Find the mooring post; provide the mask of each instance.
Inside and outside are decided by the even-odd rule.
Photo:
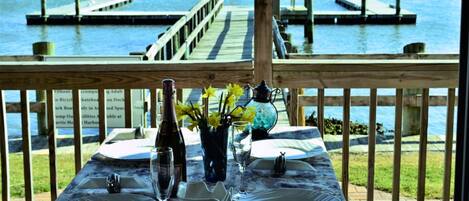
[[[402,135],[416,135],[420,133],[420,112],[421,108],[418,106],[414,106],[404,105],[403,112],[403,128]],[[421,53],[425,52],[425,43],[422,43],[412,43],[404,46],[404,53],[409,54],[414,54]],[[422,89],[404,89],[404,98],[408,98],[422,95],[423,91]]]
[[[313,39],[314,23],[313,4],[313,0],[305,0],[304,3],[307,10],[307,19],[304,26],[304,34],[305,38],[307,38],[308,43],[313,43]]]
[[[55,46],[53,42],[49,42],[41,41],[42,42],[37,42],[32,44],[33,51],[33,55],[54,55],[55,53]],[[47,126],[46,107],[44,107],[42,111],[37,113],[37,121],[38,135],[47,135]],[[46,91],[42,90],[36,90],[36,102],[40,102],[45,104],[46,102]]]
[[[366,17],[366,8],[367,10],[366,6],[367,8],[366,0],[362,0],[361,3],[361,13],[362,17]]]
[[[44,19],[46,19],[46,0],[41,0],[41,17]]]
[[[395,4],[396,10],[396,16],[400,16],[401,15],[400,11],[401,13],[400,0],[396,0],[396,6]]]
[[[80,0],[75,0],[75,16],[78,20],[80,17]]]
[[[291,7],[294,11],[295,9],[296,4],[295,0],[292,0],[290,1]]]
[[[274,16],[276,20],[281,20],[281,9],[280,0],[273,0],[273,16]]]

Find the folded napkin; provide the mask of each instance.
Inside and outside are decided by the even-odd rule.
[[[287,171],[290,170],[312,171],[316,171],[314,170],[316,169],[309,164],[303,161],[295,160],[286,160],[286,167]],[[254,161],[249,165],[249,168],[253,169],[266,170],[273,170],[275,161],[272,159],[258,159]]]
[[[106,189],[106,178],[104,177],[90,177],[85,179],[75,188],[80,189]],[[123,176],[119,179],[121,179],[121,188],[139,189],[146,188],[147,186],[144,182],[136,178],[132,177],[127,177]]]
[[[193,201],[226,201],[231,200],[231,194],[225,188],[223,182],[217,182],[213,190],[209,190],[209,188],[205,182],[199,182],[185,183],[181,182],[179,186],[178,191],[177,197],[182,200]]]

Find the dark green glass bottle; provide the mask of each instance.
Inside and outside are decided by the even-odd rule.
[[[178,125],[175,111],[174,98],[174,80],[170,79],[164,79],[163,82],[163,116],[158,131],[155,143],[155,147],[171,147],[173,150],[174,159],[175,175],[175,181],[173,191],[171,195],[175,197],[177,192],[177,188],[180,181],[187,181],[186,158],[186,152],[185,145],[182,133]]]

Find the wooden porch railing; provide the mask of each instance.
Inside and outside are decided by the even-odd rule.
[[[23,128],[25,164],[26,194],[28,200],[32,197],[33,184],[30,169],[31,148],[28,142],[30,134],[29,127],[29,103],[26,90],[47,90],[47,105],[49,124],[49,138],[51,186],[53,198],[57,196],[56,176],[57,166],[55,159],[56,155],[54,109],[52,100],[56,89],[73,89],[74,111],[75,146],[77,163],[75,165],[78,171],[81,167],[81,127],[78,90],[83,89],[99,89],[99,117],[100,135],[104,137],[103,133],[105,126],[104,89],[149,89],[153,91],[160,87],[160,81],[165,78],[174,78],[180,88],[201,88],[208,85],[220,88],[228,82],[245,83],[253,83],[254,77],[253,61],[205,61],[201,62],[189,61],[166,62],[162,61],[145,62],[0,62],[0,89],[2,95],[4,90],[21,90],[21,107]],[[449,87],[447,137],[452,140],[452,126],[451,119],[455,102],[454,89],[457,85],[458,61],[453,59],[392,60],[273,60],[273,81],[275,87],[292,88],[320,88],[319,93],[318,108],[325,108],[324,88],[344,88],[343,106],[344,110],[344,142],[349,142],[348,120],[352,103],[350,88],[371,88],[370,107],[370,122],[376,122],[376,110],[379,98],[376,93],[376,88],[396,88],[396,144],[394,186],[399,186],[399,169],[401,117],[403,104],[402,88],[407,87],[437,88]],[[8,135],[6,127],[6,110],[4,97],[2,97],[0,111],[1,123],[0,140],[2,161],[8,161]],[[344,143],[343,151],[343,188],[347,196],[349,143]],[[4,201],[8,196],[9,168],[8,163],[2,163],[2,184]],[[428,120],[429,95],[427,89],[420,100],[423,107],[422,128],[426,127]],[[374,158],[373,149],[375,145],[372,132],[370,136],[369,187],[373,185]],[[419,183],[419,200],[423,199],[420,193],[424,192],[425,157],[422,153],[420,162]],[[426,152],[426,129],[421,129],[421,152]],[[129,107],[130,95],[125,92],[126,108]],[[448,175],[445,179],[445,193],[448,193],[448,181],[450,177]],[[155,104],[156,93],[151,93],[151,105]],[[449,168],[451,157],[446,157],[446,172]],[[451,145],[450,141],[447,145],[447,155],[451,154]],[[394,188],[394,199],[398,200],[398,188]],[[291,109],[290,114],[297,119],[298,113]],[[323,111],[320,115],[320,125],[323,124]],[[152,106],[151,111],[156,114],[156,108]],[[373,191],[368,191],[371,199]],[[132,111],[126,109],[126,114]],[[127,125],[130,120],[126,119]]]
[[[298,108],[305,106],[318,105],[318,120],[319,128],[324,128],[324,108],[326,103],[336,105],[343,99],[343,143],[342,185],[344,196],[348,196],[349,171],[349,139],[350,133],[349,126],[351,105],[369,105],[370,109],[368,178],[368,189],[367,200],[373,200],[375,151],[376,141],[375,136],[376,108],[379,102],[385,105],[396,105],[394,169],[393,182],[393,200],[399,200],[402,115],[403,108],[405,104],[421,105],[421,111],[419,157],[418,188],[417,200],[424,200],[427,143],[428,111],[430,103],[429,88],[448,88],[448,98],[442,97],[432,97],[432,105],[442,105],[443,98],[448,108],[446,128],[446,146],[444,187],[444,200],[449,200],[450,191],[451,169],[455,96],[455,89],[458,84],[458,61],[455,56],[450,55],[447,60],[443,55],[428,55],[423,59],[407,59],[419,56],[401,55],[396,55],[392,57],[406,57],[406,59],[371,59],[373,55],[357,56],[359,59],[327,59],[305,60],[296,59],[284,60],[274,60],[273,65],[273,78],[275,87],[291,88],[290,118],[299,125],[305,125],[299,120],[305,118]],[[369,100],[365,97],[356,97],[352,99],[350,92],[350,88],[371,88]],[[403,98],[403,88],[424,88],[422,97]],[[397,88],[394,102],[389,96],[377,97],[376,88]],[[324,97],[324,88],[344,88],[344,97]],[[318,97],[298,96],[298,87],[305,88],[318,88]],[[324,130],[320,129],[323,135]]]
[[[227,82],[240,83],[251,83],[253,79],[253,69],[251,61],[229,61],[219,62],[215,61],[193,62],[186,61],[170,62],[155,61],[148,62],[0,62],[0,137],[2,168],[2,200],[10,200],[10,180],[8,158],[8,133],[6,121],[6,107],[4,95],[4,90],[20,90],[21,98],[20,108],[22,116],[21,120],[22,124],[23,147],[25,180],[25,200],[33,200],[33,184],[32,173],[29,110],[29,103],[27,90],[47,90],[47,99],[46,103],[48,123],[51,197],[54,201],[57,197],[57,186],[56,139],[57,135],[54,111],[54,90],[63,89],[72,90],[73,102],[73,118],[75,157],[75,169],[77,173],[82,168],[82,148],[80,94],[80,89],[97,89],[99,106],[99,135],[102,140],[106,134],[105,89],[125,89],[125,117],[131,116],[131,97],[129,93],[131,89],[148,89],[154,91],[161,86],[161,80],[167,78],[175,79],[179,88],[202,88],[209,85],[216,87],[223,87]],[[152,106],[156,105],[156,93],[151,93]],[[156,115],[156,107],[151,107],[151,113]],[[125,118],[126,126],[130,125],[131,119]],[[153,118],[151,122],[157,122]]]

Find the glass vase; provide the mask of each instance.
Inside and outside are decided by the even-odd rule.
[[[203,160],[205,181],[215,183],[218,181],[225,181],[226,177],[227,165],[227,152],[228,130],[229,126],[222,125],[216,128],[203,128],[199,127]]]

